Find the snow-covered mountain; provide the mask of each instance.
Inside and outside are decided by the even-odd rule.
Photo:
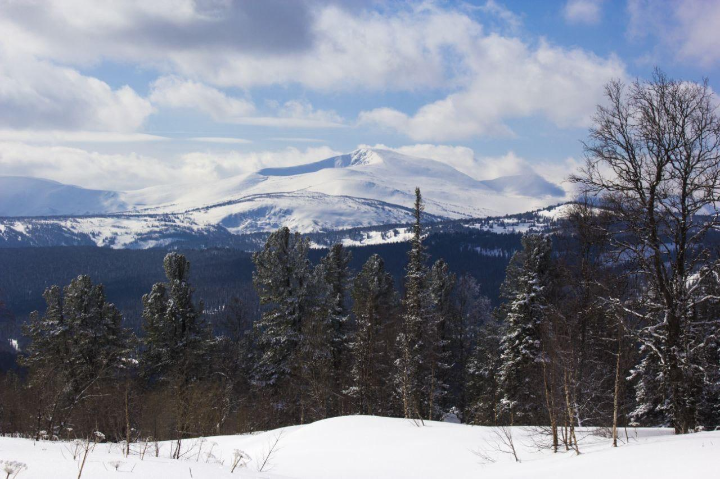
[[[35,178],[12,176],[0,176],[0,216],[23,216],[78,215],[112,211],[121,211],[129,207],[120,198],[120,194],[112,191],[94,190],[63,184],[55,181]]]
[[[11,236],[22,243],[21,236],[38,231],[64,231],[65,240],[80,235],[91,243],[119,247],[131,246],[144,247],[167,243],[167,238],[221,231],[235,235],[268,231],[283,226],[305,233],[411,222],[415,186],[420,187],[426,202],[426,221],[487,217],[524,212],[560,202],[565,194],[563,190],[533,173],[480,182],[442,162],[403,155],[392,151],[375,149],[359,149],[351,153],[305,165],[283,168],[267,168],[253,173],[203,184],[167,185],[126,192],[94,191],[43,180],[12,177],[0,178],[1,216],[22,218],[0,219],[0,238]]]

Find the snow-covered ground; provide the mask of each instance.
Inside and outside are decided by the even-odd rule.
[[[573,451],[554,454],[535,445],[544,439],[529,429],[513,428],[513,438],[521,463],[516,463],[493,428],[434,422],[420,426],[409,420],[362,416],[350,416],[250,435],[224,436],[184,441],[181,460],[170,459],[171,443],[160,443],[159,457],[155,457],[155,444],[149,444],[143,460],[138,455],[139,445],[133,445],[133,453],[125,458],[118,445],[98,444],[88,456],[82,478],[131,477],[140,479],[245,477],[274,479],[287,478],[329,479],[356,478],[498,478],[611,478],[656,479],[686,477],[714,477],[720,465],[720,432],[707,432],[675,437],[669,429],[631,429],[617,449],[612,448],[609,440],[582,431],[580,435],[581,455],[577,456]],[[0,437],[0,461],[17,461],[28,466],[17,474],[18,479],[77,477],[79,459],[73,459],[73,443],[38,441]],[[243,451],[251,458],[246,465],[230,472],[235,450]],[[266,458],[266,463],[262,472],[257,471]],[[267,454],[277,440],[274,452]]]

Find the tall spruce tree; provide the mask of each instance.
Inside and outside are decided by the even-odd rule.
[[[25,331],[31,342],[22,363],[30,369],[31,383],[40,387],[38,430],[44,426],[49,434],[57,433],[74,410],[96,391],[102,382],[114,377],[123,366],[123,360],[129,352],[129,332],[121,327],[122,316],[112,303],[107,303],[102,285],[93,285],[88,275],[78,277],[62,290],[57,286],[49,287],[43,295],[47,305],[45,313],[41,317],[38,312],[33,312]]]
[[[423,330],[428,314],[426,290],[427,284],[427,273],[425,248],[422,241],[422,214],[424,207],[420,190],[416,188],[415,192],[414,215],[414,223],[412,229],[411,248],[408,254],[409,260],[406,268],[405,283],[405,296],[403,302],[403,310],[396,342],[397,348],[397,358],[395,362],[395,371],[394,380],[399,398],[401,403],[404,417],[422,419],[422,407],[424,398],[422,394],[424,380],[423,373],[427,367],[425,359],[425,345],[423,341]]]
[[[167,282],[154,284],[150,293],[143,296],[143,308],[144,349],[141,356],[141,363],[144,374],[156,380],[167,380],[171,376],[181,378],[181,382],[188,383],[200,377],[209,363],[207,356],[210,346],[210,330],[202,319],[203,306],[202,302],[196,305],[193,301],[193,289],[189,282],[190,264],[184,255],[173,252],[164,256],[163,265]]]
[[[464,419],[471,424],[488,425],[497,425],[499,419],[500,399],[499,376],[498,372],[502,365],[500,351],[501,351],[502,327],[495,321],[488,321],[478,328],[477,336],[473,344],[473,348],[466,365],[465,379],[466,397],[467,405],[464,411]]]
[[[441,417],[444,408],[456,407],[457,394],[447,397],[451,387],[452,345],[451,336],[453,332],[453,322],[458,318],[453,299],[453,293],[456,282],[456,276],[450,272],[448,264],[444,260],[440,259],[434,263],[429,272],[427,282],[427,293],[430,311],[424,323],[423,334],[425,346],[426,375],[423,387],[427,411],[427,417],[431,419]]]
[[[362,414],[388,415],[391,411],[387,389],[387,379],[390,375],[391,339],[392,324],[397,310],[397,294],[395,290],[392,275],[386,271],[383,259],[378,254],[370,256],[354,280],[351,294],[353,301],[353,310],[355,321],[355,330],[349,345],[349,351],[351,358],[351,385],[346,393],[354,399],[355,412]]]
[[[523,249],[515,254],[508,267],[506,279],[503,285],[503,293],[507,301],[504,306],[505,315],[504,319],[505,330],[501,343],[501,367],[499,373],[499,381],[503,406],[513,423],[530,424],[539,423],[542,419],[545,404],[547,399],[546,390],[551,379],[551,374],[544,331],[548,317],[548,296],[551,285],[551,245],[549,236],[534,234],[525,234],[522,239]]]
[[[332,246],[320,262],[319,269],[320,278],[327,288],[327,296],[325,304],[329,334],[329,340],[332,360],[331,381],[332,392],[330,408],[332,414],[341,414],[346,412],[342,395],[349,382],[349,332],[348,328],[349,312],[347,306],[348,289],[350,278],[349,263],[353,255],[339,243]]]
[[[302,371],[300,356],[305,323],[312,312],[314,300],[308,293],[312,288],[313,270],[307,257],[310,242],[297,233],[292,234],[288,228],[283,227],[269,235],[263,249],[253,254],[255,269],[253,280],[262,308],[262,317],[255,325],[258,354],[253,374],[255,383],[273,396],[271,400],[284,407],[289,420],[299,420],[301,413],[297,408],[303,392],[299,390]]]

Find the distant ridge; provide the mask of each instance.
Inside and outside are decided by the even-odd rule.
[[[137,237],[154,238],[146,246],[162,245],[170,233],[182,236],[221,231],[231,235],[265,232],[284,226],[303,233],[329,231],[389,224],[403,224],[412,221],[411,208],[415,186],[420,187],[425,201],[426,221],[478,218],[525,212],[561,202],[565,191],[534,173],[502,177],[487,181],[478,181],[443,162],[399,154],[389,150],[362,148],[347,154],[303,165],[281,168],[266,168],[256,172],[207,183],[158,186],[140,190],[120,192],[86,189],[41,179],[18,177],[0,177],[0,217],[47,217],[41,225],[47,231],[62,229],[66,237],[88,236],[95,244],[118,247],[137,243]],[[16,228],[24,229],[22,220]]]

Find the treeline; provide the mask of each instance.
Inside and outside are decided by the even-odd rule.
[[[65,285],[78,275],[89,275],[93,281],[105,285],[107,299],[123,311],[124,325],[137,333],[141,333],[142,317],[142,297],[157,281],[163,281],[162,260],[168,249],[135,250],[71,246],[64,247],[0,249],[0,295],[18,326],[14,326],[11,318],[0,318],[0,351],[9,338],[23,340],[19,325],[27,321],[31,312],[44,308],[43,291],[52,284]],[[460,231],[434,233],[428,228],[426,240],[427,251],[432,257],[445,259],[457,275],[471,274],[478,281],[482,293],[496,305],[499,301],[498,293],[510,255],[520,248],[520,234],[497,234],[472,228],[464,228]],[[192,279],[197,295],[204,300],[207,319],[214,325],[219,312],[236,296],[248,304],[260,302],[252,284],[252,253],[230,249],[172,249],[185,255],[192,264]],[[386,270],[392,274],[398,287],[402,288],[406,257],[406,245],[401,242],[346,248],[353,254],[350,265],[351,271],[359,271],[370,256],[377,253],[385,259]],[[317,263],[326,250],[312,248],[309,252],[310,261]],[[503,256],[486,256],[483,251],[502,250]],[[317,234],[309,236],[311,241],[320,240]]]

